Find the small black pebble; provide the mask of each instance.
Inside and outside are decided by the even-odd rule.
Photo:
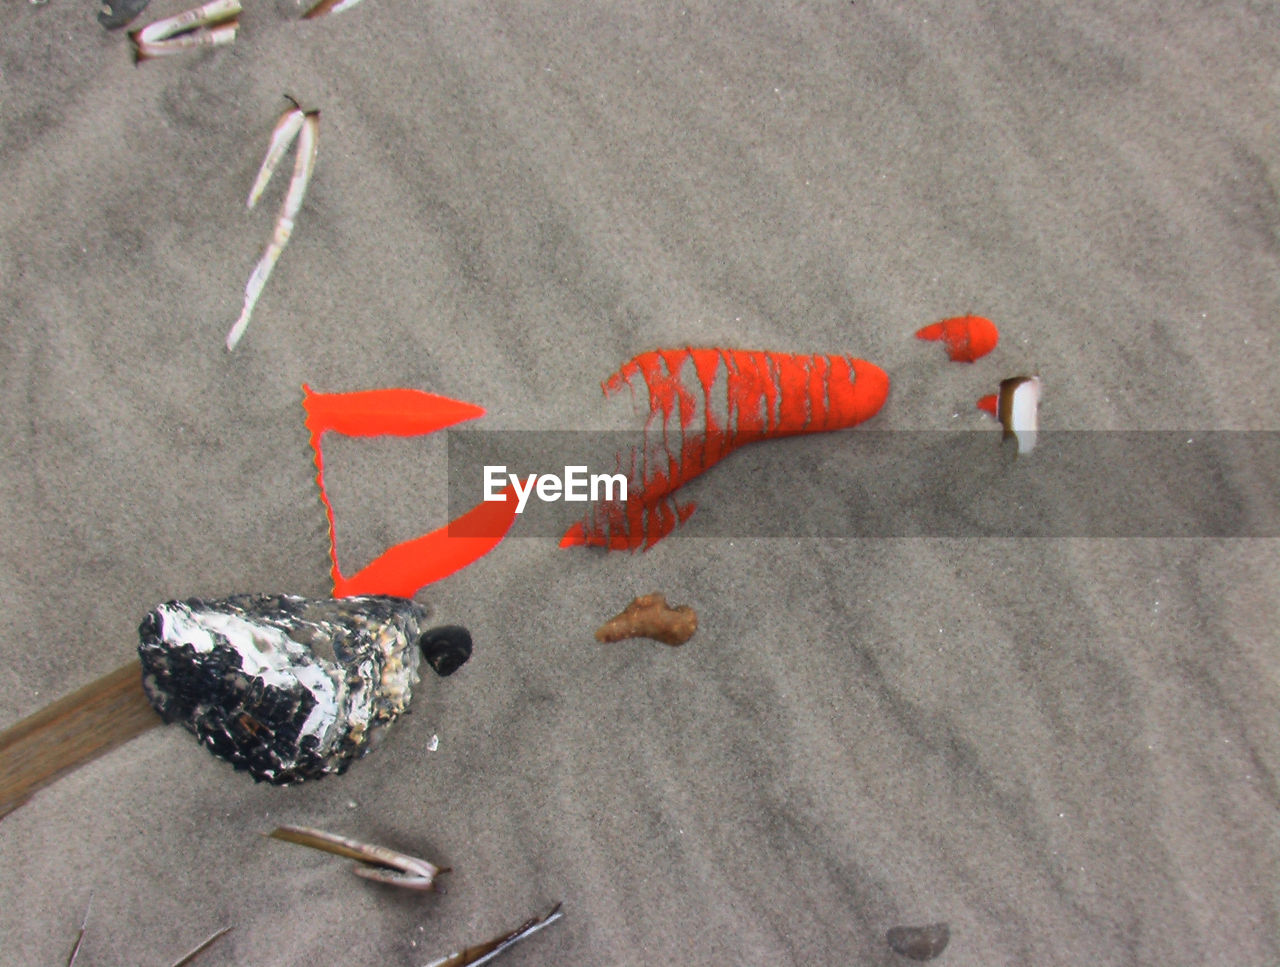
[[[124,26],[136,17],[147,5],[150,0],[103,0],[98,16],[99,24],[108,29],[117,29]]]
[[[949,923],[940,922],[919,927],[899,926],[889,929],[887,933],[887,943],[894,952],[912,960],[921,961],[930,960],[938,956],[945,950],[950,938]]]
[[[425,658],[439,676],[446,678],[468,661],[472,653],[472,641],[470,633],[462,626],[443,626],[426,631],[420,638],[419,643]]]

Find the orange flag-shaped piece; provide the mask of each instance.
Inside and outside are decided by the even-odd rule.
[[[517,502],[513,487],[506,488],[503,501],[482,502],[461,517],[429,533],[391,547],[354,575],[344,577],[338,563],[334,512],[325,489],[321,439],[326,430],[359,437],[424,435],[485,414],[483,409],[472,404],[416,390],[388,389],[349,393],[319,394],[304,384],[304,409],[317,469],[317,483],[328,521],[334,597],[374,594],[411,597],[416,591],[461,569],[489,552],[504,538],[515,518]]]

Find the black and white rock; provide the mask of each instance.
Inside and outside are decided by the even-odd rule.
[[[219,600],[192,599],[165,603],[148,613],[139,628],[144,691],[167,722],[180,721],[213,753],[261,781],[284,784],[346,771],[352,760],[367,753],[380,732],[408,707],[413,685],[418,681],[419,645],[428,613],[426,607],[406,599],[378,596],[311,600],[290,595],[239,595]]]

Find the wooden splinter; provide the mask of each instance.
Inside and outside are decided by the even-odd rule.
[[[141,669],[136,661],[97,680],[0,732],[0,818],[15,810],[36,792],[77,767],[111,750],[149,729],[164,724],[143,692]]]
[[[693,609],[686,605],[675,608],[669,606],[664,595],[656,592],[636,598],[620,613],[600,627],[595,633],[595,638],[601,642],[610,643],[638,637],[648,638],[672,646],[679,646],[688,641],[697,630],[697,616]]]

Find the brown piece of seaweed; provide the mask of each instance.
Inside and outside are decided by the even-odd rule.
[[[596,630],[595,637],[600,642],[610,643],[638,637],[648,638],[673,646],[679,646],[688,641],[697,630],[697,616],[693,609],[686,605],[675,608],[669,606],[664,595],[656,592],[636,598],[621,612]]]

